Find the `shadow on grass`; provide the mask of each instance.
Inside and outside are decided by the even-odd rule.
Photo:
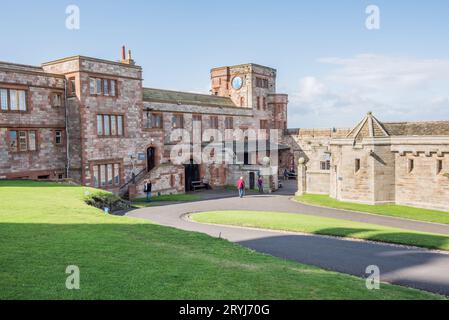
[[[2,223],[0,227],[2,238],[0,245],[0,281],[1,285],[0,298],[5,299],[210,299],[283,299],[370,298],[383,299],[388,291],[394,298],[399,296],[387,288],[381,292],[370,293],[361,285],[360,280],[300,265],[288,264],[284,261],[264,255],[257,254],[223,240],[200,233],[188,232],[146,223],[137,224],[23,224]],[[363,276],[360,272],[368,264],[387,264],[383,270],[398,270],[426,264],[441,256],[435,253],[423,254],[379,245],[373,249],[367,248],[360,243],[307,236],[290,236],[266,237],[239,243],[244,246],[279,257],[329,268]],[[79,266],[81,290],[67,290],[65,285],[68,275],[64,272],[69,265]],[[345,260],[358,271],[338,266],[333,257],[337,257],[337,261]],[[385,257],[392,252],[398,255],[393,264]],[[402,297],[412,297],[419,293],[403,293]],[[446,292],[449,293],[449,286],[446,281]]]
[[[373,241],[390,243],[414,246],[423,247],[431,249],[449,250],[449,237],[430,234],[423,234],[405,231],[399,232],[378,231],[373,229],[351,228],[326,228],[313,232],[316,234],[325,235],[329,235],[346,238],[359,238]]]

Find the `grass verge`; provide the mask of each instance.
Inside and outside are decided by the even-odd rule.
[[[404,206],[396,205],[370,205],[338,201],[326,195],[307,194],[300,196],[296,196],[294,199],[300,202],[334,208],[356,211],[396,217],[436,223],[449,224],[449,213],[441,211]]]
[[[402,229],[385,227],[383,226],[322,217],[299,214],[287,213],[265,212],[237,211],[218,211],[216,212],[199,213],[192,216],[194,221],[205,223],[221,224],[279,230],[341,237],[346,238],[353,238],[398,244],[422,247],[432,249],[449,250],[449,237],[442,235],[410,231]]]

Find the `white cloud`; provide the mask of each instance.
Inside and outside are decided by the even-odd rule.
[[[379,119],[393,121],[410,120],[449,119],[449,59],[422,59],[414,58],[364,54],[349,58],[322,58],[317,61],[330,66],[330,71],[326,74],[319,76],[308,76],[301,79],[291,95],[290,100],[290,127],[299,126],[353,126],[368,111],[373,111]]]

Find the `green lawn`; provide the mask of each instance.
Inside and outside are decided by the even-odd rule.
[[[202,234],[177,230],[126,217],[106,215],[100,210],[87,206],[83,200],[85,191],[96,192],[87,188],[50,183],[0,181],[0,299],[438,299],[443,297],[416,290],[390,285],[382,285],[381,290],[368,291],[362,279],[295,263],[258,253],[231,243]],[[65,270],[68,265],[78,265],[81,273],[81,290],[66,290],[65,285],[66,277]]]
[[[151,206],[155,203],[160,202],[189,202],[202,200],[200,195],[186,194],[176,194],[174,195],[167,195],[155,196],[151,198],[151,202],[147,202],[146,198],[139,198],[132,200],[132,205],[137,208],[142,208]]]
[[[370,205],[347,202],[342,202],[334,199],[326,195],[304,194],[306,195],[295,197],[295,200],[305,203],[318,205],[335,208],[372,213],[382,215],[425,221],[445,224],[449,224],[449,212],[445,212],[434,210],[424,209],[412,207],[396,205]]]
[[[192,216],[192,219],[198,222],[230,225],[260,228],[316,234],[352,238],[416,246],[434,249],[449,250],[449,237],[442,235],[410,231],[402,229],[384,227],[384,226],[327,218],[313,216],[300,214],[268,212],[232,211],[220,211],[218,212],[199,213]]]

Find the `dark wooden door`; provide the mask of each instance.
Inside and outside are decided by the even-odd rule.
[[[151,147],[147,149],[147,170],[148,172],[155,168],[155,148]]]

